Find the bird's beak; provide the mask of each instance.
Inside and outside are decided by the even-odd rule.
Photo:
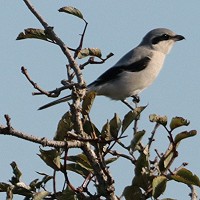
[[[175,35],[174,37],[173,35],[173,40],[176,41],[180,41],[184,39],[185,39],[185,37],[181,35]]]

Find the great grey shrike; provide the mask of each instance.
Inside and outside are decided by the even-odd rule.
[[[166,56],[170,51],[175,42],[185,39],[182,35],[178,35],[172,31],[168,29],[164,28],[158,28],[152,30],[146,34],[140,44],[135,48],[130,51],[121,58],[114,66],[110,68],[106,71],[93,82],[87,86],[87,92],[95,91],[97,95],[102,95],[110,98],[114,100],[120,100],[124,103],[130,107],[128,103],[126,102],[126,98],[133,97],[136,102],[139,101],[138,94],[146,88],[151,85],[158,75],[163,65]],[[70,99],[70,95],[62,98],[45,105],[39,108],[39,110],[52,106],[59,103],[64,102]]]

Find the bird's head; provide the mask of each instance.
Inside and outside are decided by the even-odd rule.
[[[158,28],[152,30],[146,34],[141,43],[141,45],[143,45],[148,46],[154,50],[159,51],[165,54],[168,54],[170,51],[175,42],[178,41],[185,39],[184,37],[185,36],[179,35],[168,29],[164,28]]]

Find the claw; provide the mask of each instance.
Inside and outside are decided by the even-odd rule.
[[[130,96],[134,99],[132,101],[135,103],[139,103],[140,101],[140,97],[137,95],[132,95],[134,96]]]

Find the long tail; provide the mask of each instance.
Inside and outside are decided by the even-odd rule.
[[[69,96],[66,96],[62,98],[58,99],[54,101],[44,105],[38,108],[38,110],[46,109],[47,108],[53,106],[57,104],[71,100],[71,95],[67,95]]]

